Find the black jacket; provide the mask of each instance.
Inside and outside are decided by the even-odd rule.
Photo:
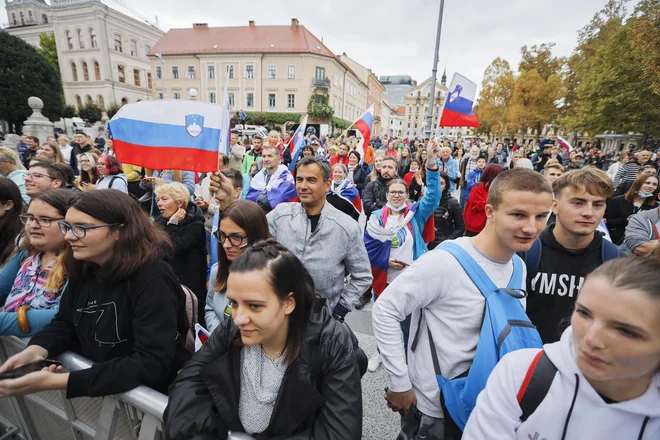
[[[326,194],[326,200],[334,207],[340,211],[354,219],[354,220],[359,221],[360,212],[357,211],[352,203],[345,199],[333,193]]]
[[[445,240],[453,240],[462,236],[465,232],[465,223],[459,201],[444,192],[439,207],[434,211],[435,237],[433,241],[428,244],[428,249],[432,250]]]
[[[558,341],[564,328],[569,324],[570,315],[573,311],[579,290],[583,283],[586,276],[602,264],[601,244],[603,237],[602,232],[596,231],[594,238],[586,249],[576,250],[568,250],[556,241],[553,231],[555,226],[554,224],[547,227],[540,235],[541,245],[541,256],[536,273],[527,270],[526,289],[528,293],[526,310],[531,321],[537,328],[544,344]]]
[[[287,369],[280,388],[269,426],[264,433],[254,435],[258,440],[269,439],[360,440],[362,433],[362,401],[361,380],[352,332],[343,324],[333,319],[322,301],[318,301],[307,322],[299,356]],[[226,320],[212,334],[210,338],[185,366],[169,390],[169,402],[164,414],[166,439],[227,439],[227,430],[244,432],[239,417],[240,377],[240,346],[233,342],[239,333],[232,320]]]
[[[353,174],[353,182],[358,190],[362,198],[363,191],[366,185],[369,176],[368,169],[368,165],[364,164],[363,166],[358,165],[355,170]]]
[[[187,321],[185,313],[185,296],[170,267],[164,262],[157,260],[144,265],[127,280],[112,282],[100,279],[94,271],[82,279],[71,279],[61,298],[59,311],[50,323],[30,341],[29,345],[37,345],[46,349],[51,359],[69,349],[80,346],[80,354],[96,363],[90,368],[70,373],[67,388],[67,398],[86,396],[94,397],[126,392],[140,385],[145,385],[165,393],[183,364],[191,356],[177,340],[177,334],[185,336],[187,329]]]
[[[206,240],[203,213],[199,207],[193,203],[189,203],[187,207],[187,213],[184,219],[177,225],[167,224],[168,220],[159,213],[154,220],[167,231],[175,250],[167,255],[165,259],[171,266],[180,283],[188,287],[196,294],[201,309],[203,312],[206,295],[206,283],[207,263]]]
[[[607,205],[604,217],[613,242],[618,245],[622,244],[625,233],[625,229],[628,224],[628,218],[637,212],[652,209],[656,206],[650,206],[645,203],[638,209],[634,206],[632,202],[625,200],[625,195],[621,195],[609,198],[607,201]]]
[[[366,216],[368,219],[372,212],[381,208],[387,204],[386,196],[387,190],[387,184],[383,178],[380,175],[376,180],[367,184],[364,190],[362,200]]]

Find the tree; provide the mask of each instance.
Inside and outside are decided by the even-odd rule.
[[[93,124],[101,120],[102,116],[102,110],[100,106],[93,103],[89,103],[84,106],[80,108],[78,112],[80,117],[91,124]]]
[[[109,119],[112,119],[122,106],[122,105],[116,103],[112,103],[107,109],[107,114]]]
[[[40,36],[40,46],[37,50],[43,57],[47,59],[50,65],[59,73],[59,63],[56,43],[55,34],[41,33]]]
[[[334,114],[334,109],[328,105],[329,97],[324,95],[312,94],[312,95],[308,104],[308,114],[312,119],[319,120],[331,120]]]
[[[496,133],[502,135],[507,126],[509,109],[510,102],[514,91],[515,81],[514,75],[508,62],[498,57],[486,68],[482,82],[480,97],[478,104],[475,110],[479,117],[479,132],[487,134]]]
[[[76,116],[78,116],[78,111],[76,107],[72,105],[65,105],[63,110],[62,117],[67,118],[72,118]]]
[[[561,85],[561,78],[556,74],[551,75],[546,82],[537,71],[533,69],[521,73],[516,81],[509,113],[509,128],[513,131],[520,129],[533,128],[537,130],[537,139],[540,135],[543,125],[552,122],[557,112],[555,101],[557,100]]]
[[[64,104],[62,86],[58,72],[34,47],[17,37],[12,36],[5,32],[0,32],[0,120],[5,120],[10,124],[20,128],[25,120],[32,114],[27,102],[30,96],[36,96],[42,99],[44,103],[43,114],[51,120],[58,120],[62,113]]]
[[[552,57],[552,49],[556,43],[544,43],[539,46],[534,45],[529,48],[526,46],[521,47],[521,61],[519,65],[519,71],[522,72],[531,70],[535,70],[545,82],[553,75],[559,74],[564,63],[563,58]]]
[[[630,27],[630,35],[633,41],[638,47],[643,57],[643,73],[645,78],[651,80],[651,88],[655,94],[660,94],[660,2],[652,0],[644,0],[638,4],[633,15]]]

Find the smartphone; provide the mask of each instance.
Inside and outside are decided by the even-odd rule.
[[[32,362],[24,365],[15,369],[8,371],[4,373],[0,374],[0,380],[11,379],[15,379],[21,377],[30,373],[39,371],[43,369],[52,365],[62,366],[62,362],[51,360],[39,360],[41,361]]]
[[[417,409],[415,405],[411,404],[410,409],[410,413],[415,417],[418,419],[421,419],[421,412]],[[389,391],[389,387],[385,387],[384,390],[387,393]],[[404,410],[400,410],[399,412],[403,417],[404,413]]]

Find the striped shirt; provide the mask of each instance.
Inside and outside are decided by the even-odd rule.
[[[631,161],[621,166],[615,177],[614,182],[618,182],[620,184],[626,182],[634,182],[640,169],[641,169],[641,165],[636,161]]]

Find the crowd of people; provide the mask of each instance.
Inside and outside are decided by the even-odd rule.
[[[18,396],[46,390],[66,390],[67,397],[116,395],[144,384],[169,395],[163,434],[169,439],[226,438],[229,431],[246,433],[258,438],[361,439],[363,419],[361,376],[383,367],[388,378],[384,404],[401,414],[400,440],[638,438],[660,438],[660,224],[658,155],[642,147],[611,156],[593,148],[564,149],[549,138],[529,147],[496,142],[378,137],[365,146],[358,137],[307,136],[298,155],[289,133],[272,132],[243,139],[232,133],[228,154],[219,153],[217,171],[204,174],[178,169],[153,170],[117,161],[111,139],[77,133],[73,139],[23,137],[16,150],[0,146],[0,335],[31,337],[28,347],[2,364],[0,373],[74,349],[95,363],[88,369],[63,373],[55,364],[25,376],[0,381],[0,396]],[[344,318],[373,301],[372,322],[378,350],[369,360]],[[197,323],[211,334],[195,353],[190,343]]]

